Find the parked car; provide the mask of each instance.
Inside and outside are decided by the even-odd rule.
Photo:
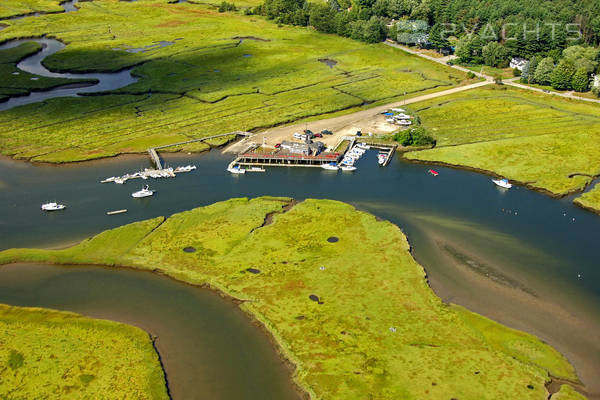
[[[333,133],[332,131],[328,130],[323,130],[322,129],[321,134],[326,135],[332,135]]]
[[[318,138],[322,138],[324,136],[320,133],[316,133],[315,135],[314,133],[314,137]]]
[[[274,147],[276,148],[280,148],[281,147],[281,143],[277,143],[277,145],[276,143]]]

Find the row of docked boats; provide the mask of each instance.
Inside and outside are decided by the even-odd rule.
[[[113,176],[102,180],[101,179],[101,183],[108,183],[113,182],[119,184],[123,184],[127,181],[131,179],[141,178],[145,180],[149,178],[170,178],[175,177],[177,173],[181,173],[190,172],[198,168],[194,165],[187,165],[174,168],[171,167],[158,170],[146,168],[142,171],[137,172],[132,174],[126,174],[122,176],[118,177]]]
[[[233,174],[244,174],[247,172],[265,172],[265,169],[261,167],[242,168],[238,165],[232,166],[234,165],[230,165],[227,169],[227,171]]]
[[[358,143],[346,152],[342,160],[338,164],[332,163],[322,164],[321,167],[326,170],[336,170],[340,169],[343,171],[354,171],[358,168],[354,164],[364,155],[366,151],[370,149],[370,146],[364,143]]]

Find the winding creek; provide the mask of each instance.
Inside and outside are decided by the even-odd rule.
[[[372,153],[359,162],[359,170],[351,174],[309,169],[270,169],[264,174],[229,175],[224,169],[231,158],[214,151],[200,155],[173,155],[165,157],[170,164],[197,164],[199,169],[171,180],[148,181],[158,194],[150,199],[132,199],[130,193],[140,187],[135,180],[124,185],[98,184],[102,178],[132,172],[149,165],[145,156],[130,156],[62,166],[32,164],[0,158],[0,249],[15,247],[59,247],[69,245],[95,233],[133,221],[170,214],[234,197],[269,195],[290,196],[300,200],[308,197],[338,199],[401,225],[411,242],[416,259],[426,268],[432,289],[444,300],[460,304],[507,325],[536,334],[567,356],[590,391],[589,399],[600,398],[600,266],[597,247],[600,217],[571,205],[571,198],[555,199],[518,187],[506,192],[495,187],[485,175],[440,167],[437,179],[427,174],[428,166],[408,163],[396,157],[387,168],[379,168]],[[146,272],[81,266],[18,265],[0,267],[0,302],[75,311],[88,316],[111,319],[135,325],[158,337],[156,344],[168,377],[173,398],[250,399],[268,398],[297,399],[286,368],[266,336],[234,304],[205,289],[197,288]],[[118,89],[136,81],[128,69],[117,73],[78,74],[51,72],[42,65],[43,59],[63,49],[66,45],[51,38],[6,41],[0,50],[14,47],[28,40],[44,45],[40,52],[19,62],[18,69],[45,77],[98,80],[87,87],[69,85],[0,102],[0,110],[53,98]],[[44,214],[38,210],[42,202],[56,199],[69,205],[65,212]],[[127,214],[105,216],[105,211],[128,208]],[[74,0],[62,4],[66,12],[77,10]]]
[[[69,73],[53,72],[47,69],[42,63],[45,58],[52,55],[65,48],[65,44],[57,40],[48,38],[38,38],[34,39],[23,39],[11,40],[0,45],[0,51],[18,46],[23,43],[30,42],[40,43],[43,47],[41,51],[24,59],[17,64],[17,68],[22,71],[41,76],[51,78],[84,79],[94,80],[98,82],[94,84],[70,84],[61,86],[48,90],[31,92],[28,96],[24,96],[12,97],[7,101],[0,103],[0,111],[7,110],[22,105],[34,103],[53,98],[62,97],[76,97],[81,94],[94,93],[119,89],[133,83],[137,82],[137,78],[131,75],[131,68],[112,73]]]

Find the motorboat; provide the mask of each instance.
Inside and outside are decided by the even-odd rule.
[[[370,146],[365,143],[360,143],[356,145],[358,147],[364,150],[369,150],[370,148]]]
[[[260,167],[252,167],[247,170],[249,172],[265,172],[265,169]]]
[[[233,167],[229,167],[228,166],[227,171],[234,174],[243,174],[247,171],[246,170],[241,168],[239,167],[241,166],[237,165]]]
[[[100,181],[102,182],[100,183],[105,183],[114,182],[116,178],[116,177],[112,176],[114,177],[110,177]]]
[[[66,208],[67,207],[63,204],[59,204],[55,202],[50,202],[41,205],[41,210],[48,211],[53,211],[62,210]]]
[[[398,123],[396,124],[404,126],[408,126],[412,125],[412,122],[409,120],[400,120],[396,122]]]
[[[383,165],[386,161],[387,159],[387,155],[383,154],[379,154],[378,157],[378,161],[379,165]]]
[[[344,171],[353,171],[357,170],[357,167],[350,165],[343,165],[339,168]]]
[[[337,171],[339,169],[337,165],[333,163],[330,163],[326,164],[322,164],[321,167],[322,168],[326,170],[335,170]]]
[[[438,172],[432,169],[429,169],[428,171],[431,175],[436,176],[440,175],[439,174]]]
[[[508,189],[512,188],[512,186],[507,179],[492,179],[493,182],[498,186]]]
[[[145,185],[142,189],[138,191],[131,194],[133,198],[141,198],[148,197],[153,195],[154,191],[150,190],[148,185]]]

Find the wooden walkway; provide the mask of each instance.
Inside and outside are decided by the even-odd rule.
[[[185,141],[154,147],[147,150],[153,163],[155,164],[156,168],[160,170],[163,169],[162,163],[158,154],[156,150],[176,146],[183,145],[196,142],[200,142],[216,138],[235,135],[248,137],[252,135],[250,132],[240,131],[235,131],[233,132],[225,133],[196,139],[192,139]]]

